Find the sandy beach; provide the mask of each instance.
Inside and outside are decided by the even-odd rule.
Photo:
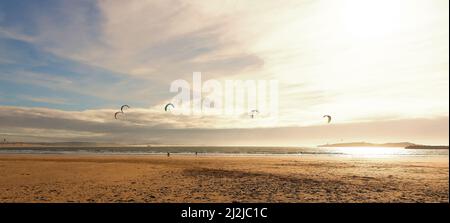
[[[157,155],[26,155],[1,154],[0,159],[0,202],[186,202],[449,202],[449,164],[448,157],[433,158],[427,157],[403,158],[360,158],[328,156],[272,156],[268,157],[254,156],[203,156],[173,155],[169,157]]]

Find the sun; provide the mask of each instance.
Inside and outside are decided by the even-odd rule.
[[[363,0],[346,0],[341,12],[343,21],[342,19],[343,28],[348,35],[353,41],[362,40],[370,40],[382,38],[400,31],[403,26],[405,17],[407,17],[404,13],[406,12],[405,7],[402,3],[404,1],[379,0],[375,1]]]

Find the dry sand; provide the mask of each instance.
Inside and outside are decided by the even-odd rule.
[[[433,158],[419,157],[415,158],[379,159],[322,156],[242,157],[207,156],[181,156],[173,155],[169,158],[164,156],[124,155],[8,155],[2,154],[0,158],[0,202],[449,202],[449,157]]]

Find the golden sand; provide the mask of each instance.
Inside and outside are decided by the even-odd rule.
[[[400,158],[396,159],[382,158],[360,158],[321,156],[296,156],[262,157],[240,156],[236,157],[216,156],[190,156],[172,155],[171,157],[151,155],[0,155],[0,202],[449,202],[449,164],[448,157],[438,158]]]

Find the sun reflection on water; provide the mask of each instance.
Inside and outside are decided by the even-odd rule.
[[[333,148],[337,150],[337,152],[345,155],[349,155],[367,157],[383,157],[388,156],[405,155],[409,155],[410,151],[409,150],[402,147],[341,147],[337,148]]]

